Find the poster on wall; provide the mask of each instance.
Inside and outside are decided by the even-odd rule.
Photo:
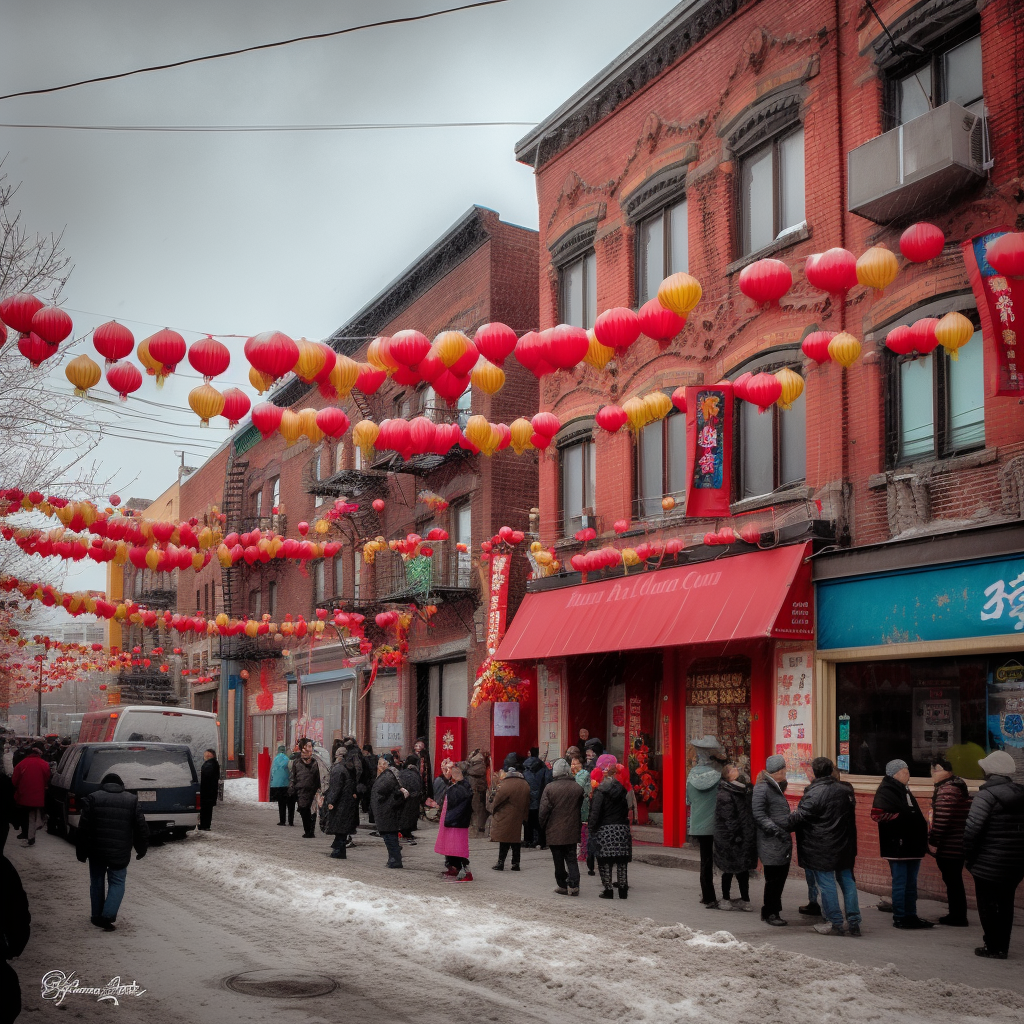
[[[494,736],[519,736],[519,716],[520,708],[517,702],[496,702],[494,706],[493,731]]]
[[[935,685],[913,687],[912,757],[916,761],[926,761],[960,743],[960,687],[947,687],[936,681]]]
[[[376,725],[376,747],[385,750],[403,746],[403,727],[402,723],[383,722]]]
[[[686,416],[688,475],[689,484],[686,489],[686,516],[728,516],[731,496],[732,416],[733,396],[731,384],[726,383],[708,387],[686,387],[687,410]]]
[[[550,661],[539,663],[537,668],[539,715],[538,741],[541,760],[550,762],[562,756],[563,750],[562,724],[565,720],[563,705],[565,697],[565,661]]]
[[[507,554],[491,553],[491,571],[487,618],[487,635],[486,639],[488,654],[493,656],[505,632],[509,581],[509,565],[511,556]]]
[[[812,729],[813,725],[813,652],[808,649],[794,649],[781,646],[776,648],[775,727],[775,753],[786,758],[786,776],[789,781],[806,781],[808,768],[813,757]]]
[[[315,745],[323,746],[324,740],[324,720],[321,716],[309,719],[309,731],[307,734],[313,741]]]

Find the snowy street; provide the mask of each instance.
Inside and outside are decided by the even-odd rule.
[[[784,898],[788,929],[767,929],[754,914],[708,911],[700,906],[696,872],[633,864],[629,901],[599,902],[598,887],[584,872],[579,900],[556,896],[548,852],[524,851],[522,872],[494,872],[495,845],[475,840],[471,852],[476,882],[456,885],[442,881],[429,829],[405,855],[404,871],[386,871],[383,842],[361,833],[346,862],[328,859],[328,838],[302,841],[300,828],[278,828],[276,807],[232,800],[246,790],[229,783],[228,802],[216,808],[213,832],[153,847],[142,861],[132,861],[115,934],[89,926],[88,873],[65,841],[42,833],[31,851],[11,836],[6,851],[23,878],[32,911],[32,939],[17,966],[28,1020],[48,1019],[68,1010],[82,1021],[125,1019],[151,1022],[276,1021],[336,1021],[339,1016],[416,1022],[651,1021],[718,1020],[734,1022],[906,1021],[923,1022],[1023,1021],[1019,942],[1007,962],[977,961],[972,954],[981,934],[972,911],[972,927],[901,935],[865,894],[863,939],[819,937],[795,911],[806,891],[791,879]],[[40,997],[40,980],[48,971],[74,972],[85,986],[138,982],[145,994],[121,997],[119,1008],[88,995],[69,995],[61,1008]],[[924,903],[922,912],[934,920],[940,906]]]

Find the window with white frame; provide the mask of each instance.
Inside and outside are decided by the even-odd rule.
[[[564,536],[570,536],[582,527],[583,517],[587,509],[592,516],[595,505],[596,447],[592,440],[587,439],[561,447],[559,453],[561,480],[561,510]]]
[[[559,322],[578,327],[591,328],[597,316],[596,284],[596,254],[591,250],[559,268]]]
[[[688,271],[688,205],[686,199],[682,199],[641,220],[637,226],[637,291],[638,303],[642,304],[657,295],[658,288],[664,278],[674,273]]]
[[[756,252],[768,246],[786,232],[801,225],[805,218],[804,131],[802,125],[773,137],[742,157],[740,169],[740,211],[742,256]]]

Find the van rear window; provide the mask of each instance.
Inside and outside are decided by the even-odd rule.
[[[127,789],[188,787],[193,784],[193,773],[188,763],[186,752],[144,749],[140,750],[99,750],[94,752],[85,778],[86,782],[99,784],[108,773],[119,775]]]

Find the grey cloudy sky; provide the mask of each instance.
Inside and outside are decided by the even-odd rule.
[[[311,338],[324,337],[377,292],[474,202],[498,210],[504,220],[537,227],[533,173],[514,161],[513,148],[526,126],[401,131],[222,134],[86,132],[0,128],[0,152],[11,180],[23,182],[18,198],[28,223],[38,231],[60,230],[76,268],[63,297],[80,334],[114,316],[129,325],[139,341],[162,325],[181,330],[189,342],[205,332],[248,335],[272,328]],[[540,121],[674,5],[670,0],[509,0],[499,5],[57,93],[0,102],[0,122],[122,125],[299,124],[447,121]],[[283,38],[455,6],[458,0],[376,0],[372,2],[291,2],[96,0],[0,0],[0,93],[36,88]],[[128,437],[107,436],[95,454],[121,494],[154,497],[172,481],[182,446],[192,466],[226,436],[226,427],[200,431],[185,399],[198,380],[187,364],[159,393],[149,378],[128,406],[91,404],[90,414]],[[232,367],[216,384],[246,384],[248,367],[235,340]],[[103,570],[82,562],[71,579],[75,585],[102,586]],[[51,373],[52,388],[68,389],[62,365]],[[71,352],[95,351],[84,341]]]

